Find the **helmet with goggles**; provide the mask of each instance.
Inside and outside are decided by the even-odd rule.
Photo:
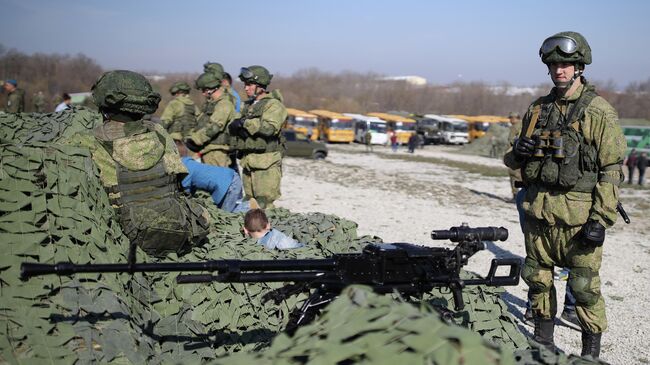
[[[584,65],[590,64],[592,60],[591,49],[587,41],[580,33],[567,31],[558,33],[544,40],[540,48],[539,53],[543,63],[547,64],[556,63],[576,63]]]
[[[250,84],[256,84],[265,88],[269,85],[273,76],[265,67],[257,65],[252,66],[240,68],[239,78],[242,82]]]

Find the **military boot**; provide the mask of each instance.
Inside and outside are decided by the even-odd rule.
[[[533,340],[541,344],[550,349],[554,349],[554,339],[553,341],[554,333],[554,319],[534,318],[534,333]]]
[[[602,333],[592,333],[583,330],[582,335],[582,349],[581,356],[591,355],[594,359],[599,357],[601,342]]]

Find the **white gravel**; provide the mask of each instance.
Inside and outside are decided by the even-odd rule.
[[[296,212],[323,212],[347,218],[359,224],[358,233],[383,237],[385,242],[408,242],[429,245],[452,245],[448,242],[430,240],[430,232],[434,229],[445,229],[467,222],[471,227],[491,225],[507,227],[510,238],[475,255],[470,261],[467,269],[486,274],[491,259],[497,256],[526,256],[515,204],[507,202],[511,197],[508,177],[487,177],[449,166],[445,163],[418,162],[381,158],[382,154],[392,154],[389,148],[375,146],[375,153],[364,153],[364,145],[330,145],[330,154],[325,161],[286,158],[283,163],[282,197],[276,204]],[[606,301],[609,329],[603,336],[601,357],[612,364],[650,363],[650,314],[647,306],[650,301],[650,248],[648,212],[650,208],[650,190],[625,187],[622,191],[622,200],[632,219],[632,224],[626,226],[621,220],[607,232],[601,276],[603,284],[602,291]],[[500,160],[460,154],[457,147],[439,146],[427,146],[416,151],[415,155],[455,161],[478,163],[496,169],[504,169]],[[580,332],[556,325],[556,345],[566,352],[580,353]],[[508,293],[504,298],[517,318],[522,318],[525,307],[527,286],[522,281],[519,286],[506,288]],[[559,305],[563,303],[565,282],[556,281]],[[413,156],[400,149],[396,156]],[[523,330],[530,334],[532,328],[521,325]]]

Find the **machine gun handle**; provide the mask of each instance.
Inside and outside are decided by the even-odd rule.
[[[465,285],[478,285],[501,286],[515,286],[519,284],[519,282],[521,271],[521,260],[518,258],[504,258],[502,259],[494,259],[492,260],[489,272],[486,278],[482,279],[476,279],[464,280]],[[497,269],[502,266],[509,267],[509,273],[505,276],[496,276]]]
[[[451,290],[453,296],[454,304],[454,309],[457,311],[464,309],[464,300],[462,294],[462,290],[464,286],[463,282],[459,280],[460,281],[449,283],[449,287]]]

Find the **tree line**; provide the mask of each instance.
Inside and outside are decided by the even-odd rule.
[[[344,72],[331,73],[312,68],[298,71],[291,75],[275,75],[270,88],[280,89],[288,106],[304,110],[321,109],[343,112],[363,113],[381,111],[406,111],[414,113],[456,114],[475,115],[483,114],[494,115],[506,115],[512,111],[523,113],[534,98],[539,97],[550,89],[550,83],[534,88],[532,92],[513,94],[509,92],[510,84],[504,83],[496,87],[480,82],[456,83],[448,85],[434,85],[416,86],[404,81],[383,80],[383,75],[372,73]],[[52,110],[64,93],[89,91],[92,85],[104,70],[96,61],[82,54],[68,55],[35,53],[30,55],[13,49],[7,50],[0,44],[0,80],[15,79],[26,92],[26,111],[33,111],[33,95],[42,90],[48,103],[46,110]],[[650,119],[650,79],[630,84],[623,92],[618,92],[612,82],[596,82],[598,91],[616,108],[622,118],[641,118]],[[170,99],[169,88],[174,81],[185,81],[194,87],[194,81],[198,74],[166,74],[164,79],[152,79],[152,85],[161,94],[163,107]],[[237,74],[233,72],[234,86],[244,100],[243,86],[237,79]],[[204,99],[197,90],[192,90],[191,97],[201,105]],[[0,102],[4,103],[6,95],[0,96]],[[156,113],[162,113],[162,107]]]

